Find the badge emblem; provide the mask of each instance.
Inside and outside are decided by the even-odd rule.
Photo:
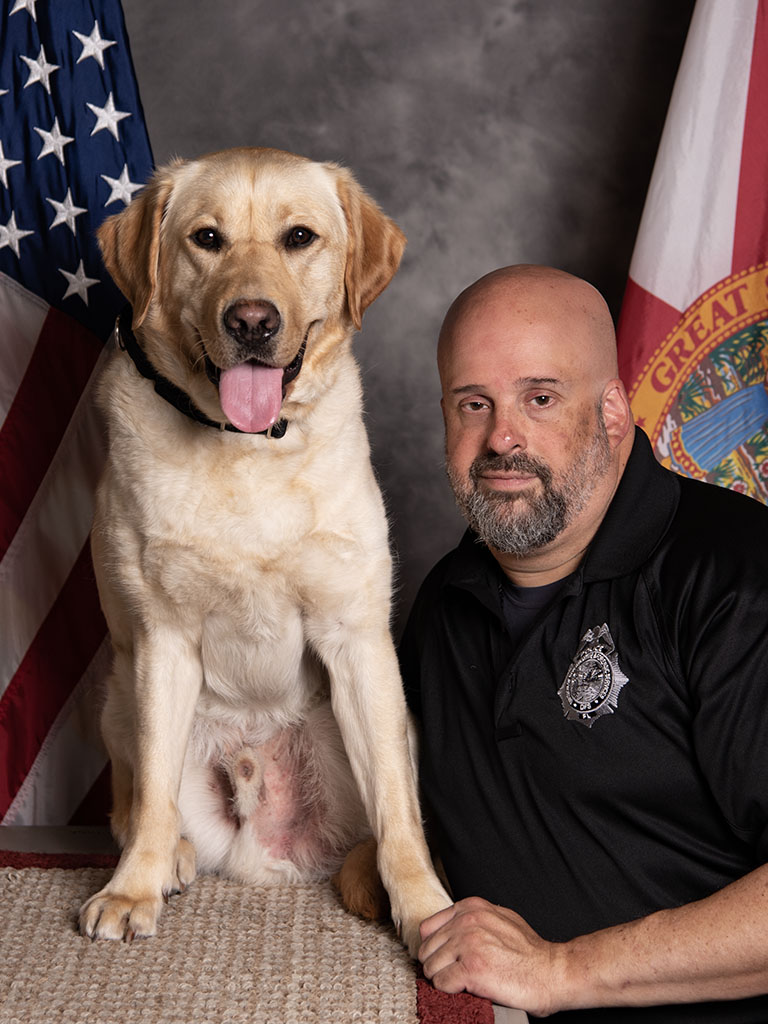
[[[619,666],[617,654],[608,626],[605,622],[602,626],[588,630],[583,637],[558,693],[567,719],[580,722],[590,728],[599,717],[612,713],[618,705],[619,692],[629,680]]]

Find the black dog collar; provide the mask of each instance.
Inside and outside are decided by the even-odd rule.
[[[146,356],[132,330],[132,309],[128,305],[118,317],[115,326],[115,334],[118,346],[129,355],[141,375],[154,383],[154,388],[157,394],[189,418],[204,425],[233,432],[244,433],[232,424],[222,424],[208,418],[193,402],[189,395],[158,372]],[[283,419],[258,434],[277,439],[283,437],[287,428],[287,421]]]

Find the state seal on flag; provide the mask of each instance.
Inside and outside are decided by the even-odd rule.
[[[676,472],[743,492],[768,502],[768,264],[760,264],[720,281],[692,304],[648,361],[633,387],[629,397],[637,422],[649,435],[659,461]]]

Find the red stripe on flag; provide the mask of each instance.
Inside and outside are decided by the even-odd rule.
[[[617,329],[618,341],[619,375],[630,393],[645,366],[658,347],[680,319],[681,312],[642,287],[629,277],[623,299]]]
[[[51,307],[46,317],[34,353],[0,432],[0,480],[13,482],[0,490],[0,559],[5,554],[53,458],[103,347],[96,336],[65,314]]]
[[[768,109],[768,1],[760,0],[757,10],[745,119],[735,226],[732,271],[736,272],[768,260],[768,120],[766,116]]]
[[[0,702],[0,765],[4,767],[0,772],[0,819],[4,816],[30,769],[54,721],[93,658],[106,633],[106,626],[100,608],[90,554],[90,544],[86,543],[58,597]]]

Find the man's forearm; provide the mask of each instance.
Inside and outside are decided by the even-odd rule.
[[[742,998],[768,992],[768,866],[763,866],[706,899],[572,940],[557,947],[553,960],[552,992],[558,1009],[627,1005],[655,1005],[669,1003]]]

